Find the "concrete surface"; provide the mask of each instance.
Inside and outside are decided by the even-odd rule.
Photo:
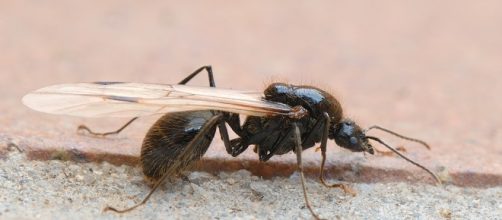
[[[147,3],[129,1],[73,2],[55,0],[51,1],[0,1],[0,146],[15,145],[24,150],[29,159],[72,159],[80,162],[105,161],[115,164],[136,164],[143,135],[158,116],[143,118],[118,136],[102,139],[77,135],[74,128],[83,123],[103,131],[114,130],[128,119],[87,119],[48,115],[29,110],[20,103],[21,96],[39,87],[58,83],[99,81],[176,82],[201,65],[213,64],[218,87],[261,90],[271,81],[318,85],[336,95],[344,106],[345,114],[357,121],[364,127],[377,124],[413,137],[424,139],[433,147],[431,151],[380,133],[375,133],[396,146],[405,146],[410,157],[439,173],[448,184],[486,188],[502,185],[502,103],[499,96],[502,92],[502,14],[500,1],[419,1],[415,2],[371,1],[324,1],[313,3],[301,1],[269,1],[235,2],[219,1],[192,3],[181,1],[159,1]],[[328,175],[334,178],[357,182],[378,183],[401,181],[433,183],[426,174],[397,157],[373,156],[349,153],[338,148],[331,141],[328,152]],[[220,140],[216,138],[199,169],[212,172],[246,169],[257,175],[266,177],[289,176],[294,172],[295,157],[291,154],[275,157],[269,163],[256,163],[256,156],[250,151],[235,159],[225,153]],[[315,151],[310,150],[303,153],[307,173],[317,175],[320,157]],[[195,79],[194,85],[206,85],[206,78]]]
[[[294,174],[288,178],[277,177],[267,180],[251,175],[249,171],[242,170],[231,173],[221,173],[217,175],[201,172],[194,172],[189,175],[190,183],[178,179],[164,186],[153,195],[147,204],[129,213],[121,214],[102,212],[104,206],[111,205],[121,208],[135,204],[143,199],[149,189],[144,183],[139,169],[128,166],[115,166],[107,164],[63,162],[58,160],[46,161],[26,161],[24,155],[13,150],[6,159],[0,159],[0,219],[93,219],[293,219],[313,219],[309,211],[305,208],[298,175]],[[337,189],[327,189],[316,181],[308,180],[309,195],[315,210],[324,218],[331,219],[502,219],[501,187],[484,189],[450,186],[438,187],[422,184],[388,183],[359,183],[350,185],[359,193],[354,198]]]
[[[0,3],[0,92],[2,99],[0,106],[0,142],[15,142],[33,158],[47,159],[62,152],[70,152],[73,158],[85,161],[103,160],[118,164],[134,164],[138,154],[142,137],[155,117],[143,119],[117,137],[103,140],[75,135],[75,129],[81,122],[103,131],[115,129],[128,119],[87,119],[46,115],[29,110],[19,102],[23,94],[40,87],[58,83],[100,81],[177,82],[200,65],[213,64],[218,87],[260,90],[273,80],[319,85],[336,95],[343,104],[346,115],[358,121],[363,127],[376,124],[425,140],[433,146],[432,151],[383,135],[395,146],[406,145],[412,158],[438,172],[454,184],[479,187],[502,185],[502,121],[500,115],[502,104],[499,97],[502,92],[502,57],[501,4],[498,0],[478,3],[467,1],[385,2],[348,2],[326,1],[321,3],[256,1],[245,3],[213,2],[188,3],[181,1],[166,1],[150,3],[111,1],[86,3],[16,1]],[[429,181],[415,167],[396,157],[367,157],[342,151],[330,142],[328,166],[330,175],[357,181],[384,181],[389,179]],[[224,152],[220,140],[215,140],[206,157],[217,170],[225,167],[253,169],[249,164],[257,159],[251,151],[239,158],[231,158]],[[260,165],[252,173],[266,176],[291,174],[294,155],[274,158],[269,165]],[[319,163],[319,154],[309,151],[304,154],[307,167],[314,173]],[[207,80],[202,76],[193,83],[204,86]],[[355,167],[359,176],[345,175],[345,171],[353,173]],[[266,169],[272,166],[282,166],[284,170]]]

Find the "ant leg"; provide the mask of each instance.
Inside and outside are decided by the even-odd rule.
[[[322,184],[327,187],[334,188],[341,188],[344,192],[352,195],[355,196],[356,194],[354,190],[344,184],[339,183],[337,184],[328,184],[325,179],[324,174],[324,169],[326,158],[326,152],[328,136],[329,128],[330,120],[331,122],[329,115],[326,113],[324,113],[325,123],[323,134],[321,141],[321,147],[322,160],[320,170],[320,175],[319,177]]]
[[[242,143],[242,138],[246,136],[246,135],[242,128],[240,124],[240,119],[238,114],[232,113],[224,113],[225,118],[224,119],[225,121],[230,127],[239,137],[231,140],[230,141],[228,145],[226,145],[225,144],[227,153],[228,153],[234,157],[238,156],[239,155],[246,150],[249,146]]]
[[[226,122],[222,120],[218,126],[221,137],[224,143],[225,148],[228,154],[233,155],[231,156],[236,157],[247,149],[249,145],[242,145],[241,140],[241,138],[237,138],[230,140],[229,137],[227,129],[225,123]]]
[[[208,73],[209,83],[210,87],[216,87],[212,70],[212,67],[209,65],[205,66],[203,66],[199,68],[192,73],[184,79],[177,84],[179,84],[183,85],[190,81],[190,80],[204,70]],[[227,153],[231,154],[236,156],[236,150],[232,148],[232,146],[230,142],[228,133],[227,129],[225,125],[225,121],[221,121],[218,126],[219,131],[222,139],[224,143]],[[237,114],[231,114],[227,116],[226,116],[229,120],[231,123],[231,128],[235,131],[240,131],[240,123],[239,118]]]
[[[305,179],[303,171],[302,156],[301,157],[302,151],[302,145],[301,147],[302,142],[300,134],[300,131],[297,124],[295,122],[293,126],[294,132],[294,138],[296,143],[295,150],[297,157],[297,164],[298,170],[300,174],[303,192],[305,203],[307,207],[315,219],[321,219],[314,211],[312,208],[308,199],[307,191],[306,186]]]
[[[228,131],[226,127],[224,119],[223,121],[222,119],[218,125],[219,132],[222,140],[223,140],[225,148],[227,152],[228,153],[233,155],[233,150],[232,146],[230,142]],[[223,115],[225,113],[220,113],[220,115]]]
[[[192,73],[184,79],[177,84],[179,84],[183,85],[190,81],[190,80],[204,70],[208,73],[209,83],[210,87],[216,87],[215,85],[214,78],[212,70],[212,67],[209,65],[205,66],[203,66],[199,68]],[[231,154],[232,150],[230,143],[228,132],[225,125],[225,122],[222,120],[218,125],[219,131],[222,139],[224,143],[226,149],[229,154]]]
[[[210,87],[215,87],[214,77],[213,76],[212,67],[210,65],[204,66],[203,66],[199,68],[192,73],[184,79],[177,84],[184,85],[187,83],[194,77],[204,70],[208,73],[208,75]]]
[[[210,87],[216,87],[214,80],[214,78],[211,66],[207,65],[208,66],[203,66],[196,70],[195,71],[180,82],[178,83],[184,85],[199,73],[205,70],[207,71],[209,80]],[[229,154],[232,154],[232,149],[229,138],[228,132],[224,120],[221,120],[219,124],[218,123],[218,127],[220,134],[222,140],[223,140],[226,150]]]
[[[222,114],[218,114],[210,118],[195,137],[193,139],[186,147],[183,153],[180,154],[176,159],[176,161],[180,161],[189,163],[194,161],[194,157],[193,153],[198,151],[199,146],[201,141],[206,138],[205,136],[213,131],[214,127],[223,119]],[[156,190],[167,178],[172,176],[176,174],[179,170],[175,170],[171,169],[166,171],[161,178],[157,180],[153,187],[144,199],[140,202],[131,207],[124,209],[120,210],[110,206],[105,207],[103,211],[112,211],[118,213],[123,213],[131,211],[140,206],[146,203],[151,196]],[[186,164],[187,167],[189,164]]]
[[[90,135],[96,136],[103,137],[110,135],[117,134],[127,127],[134,121],[139,118],[138,117],[134,117],[129,121],[117,130],[115,131],[107,132],[103,132],[101,133],[92,131],[90,128],[83,124],[78,126],[77,131],[81,131],[83,130],[87,131]],[[178,84],[183,85],[187,83],[194,77],[199,73],[206,69],[207,73],[208,71],[209,83],[211,87],[215,87],[215,84],[211,66],[204,66],[199,68],[192,73],[187,77],[178,83]]]
[[[134,117],[121,127],[115,131],[99,133],[100,132],[95,132],[93,131],[85,125],[83,124],[78,126],[77,131],[78,132],[82,130],[88,131],[87,132],[91,135],[95,136],[104,137],[110,135],[117,134],[119,133],[137,119],[138,119],[138,117]]]
[[[239,136],[245,135],[243,133],[243,129],[242,129],[240,120],[239,115],[240,114],[232,113],[226,113],[225,116],[225,120],[232,130]]]

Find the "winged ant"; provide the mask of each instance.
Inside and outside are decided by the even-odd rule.
[[[307,207],[315,218],[319,219],[309,202],[302,165],[302,151],[312,147],[319,143],[322,157],[319,177],[322,184],[328,187],[338,187],[351,194],[351,189],[343,184],[327,184],[324,175],[324,169],[326,158],[326,148],[328,139],[334,140],[337,145],[354,152],[367,152],[374,155],[375,151],[369,140],[378,142],[406,160],[426,171],[440,183],[440,181],[433,172],[408,158],[378,138],[367,134],[370,129],[378,129],[404,139],[419,143],[429,148],[425,142],[404,136],[378,126],[372,126],[364,130],[351,120],[343,117],[342,107],[335,97],[316,87],[302,85],[298,86],[282,83],[274,83],[268,86],[262,94],[253,92],[216,88],[211,66],[203,66],[175,85],[116,82],[106,82],[62,84],[42,88],[26,95],[23,99],[24,104],[36,110],[49,113],[89,117],[134,117],[116,131],[101,133],[94,132],[85,125],[78,126],[78,130],[84,130],[95,136],[105,136],[119,133],[139,117],[154,114],[164,114],[148,131],[143,141],[140,160],[144,175],[154,183],[150,192],[142,201],[131,207],[121,210],[109,206],[104,209],[124,214],[145,203],[159,186],[168,178],[178,175],[203,156],[207,150],[218,129],[228,154],[236,157],[247,149],[250,145],[254,145],[260,161],[267,161],[273,156],[287,153],[293,151],[297,158],[297,168],[300,174],[304,198]],[[208,73],[209,87],[185,86],[189,81],[204,70]],[[226,124],[239,136],[230,140]],[[246,120],[241,124],[239,114],[247,115]]]

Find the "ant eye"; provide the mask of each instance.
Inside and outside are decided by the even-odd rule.
[[[357,144],[357,138],[353,136],[350,138],[350,143],[353,145]]]

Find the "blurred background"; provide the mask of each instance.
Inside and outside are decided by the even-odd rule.
[[[57,0],[33,1],[0,1],[0,89],[2,117],[0,121],[5,125],[0,130],[5,135],[22,134],[30,126],[41,130],[54,129],[54,124],[40,123],[19,119],[36,115],[35,121],[51,117],[28,110],[20,104],[21,95],[40,87],[56,83],[102,81],[122,81],[175,83],[200,66],[209,64],[213,66],[217,87],[255,90],[262,91],[268,83],[277,81],[318,86],[331,92],[343,103],[346,114],[366,126],[377,124],[428,140],[436,149],[428,155],[443,163],[453,161],[450,166],[463,166],[467,171],[500,172],[502,166],[499,160],[502,154],[501,114],[502,52],[502,2],[498,1],[242,1],[128,1],[117,0],[80,2]],[[206,75],[196,78],[195,85],[207,85]],[[473,160],[472,155],[479,155]]]

